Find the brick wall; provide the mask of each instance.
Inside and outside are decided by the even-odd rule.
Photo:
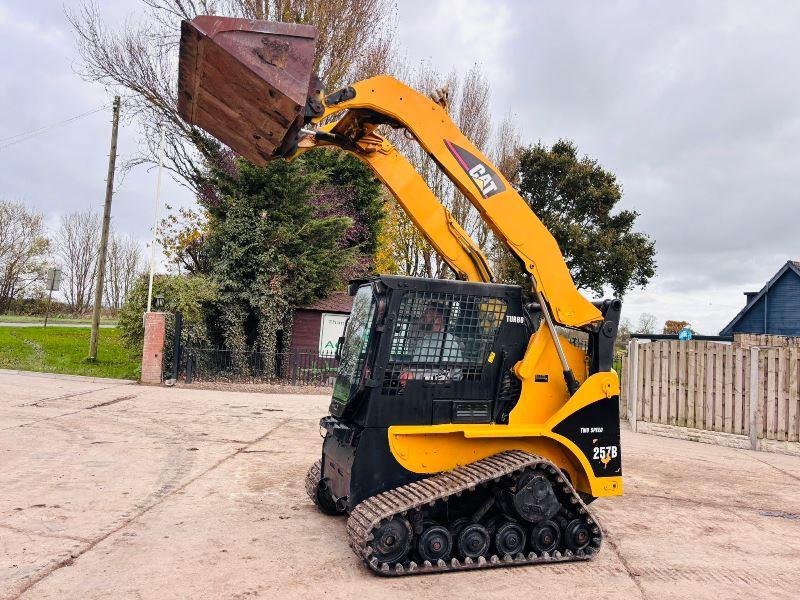
[[[141,383],[152,384],[159,384],[162,380],[162,366],[166,325],[166,313],[149,312],[144,314],[144,339],[141,368]]]

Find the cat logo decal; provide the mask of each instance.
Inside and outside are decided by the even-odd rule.
[[[444,140],[447,147],[456,159],[460,165],[470,177],[484,199],[488,198],[497,193],[505,191],[505,185],[497,174],[484,163],[472,154],[466,150],[457,146],[448,140]]]

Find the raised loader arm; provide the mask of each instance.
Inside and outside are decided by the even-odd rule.
[[[254,162],[263,164],[270,159],[295,153],[305,125],[318,124],[336,113],[347,111],[324,141],[340,146],[364,158],[360,142],[382,123],[407,129],[476,208],[493,231],[532,276],[535,289],[560,325],[579,327],[604,320],[599,310],[578,292],[554,238],[510,184],[457,127],[440,105],[391,77],[381,74],[324,97],[318,81],[313,75],[316,30],[311,26],[206,16],[182,22],[179,70],[179,109],[184,119],[205,129]],[[425,235],[433,241],[434,232],[444,233],[444,227],[435,227]],[[412,185],[411,193],[427,195],[420,185]],[[392,166],[407,172],[406,165],[396,160]],[[378,176],[388,177],[385,167]],[[429,210],[433,203],[425,202],[424,206]]]

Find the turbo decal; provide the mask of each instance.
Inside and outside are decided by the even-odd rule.
[[[470,177],[478,190],[484,199],[488,198],[497,193],[505,191],[505,185],[497,174],[483,162],[466,150],[457,146],[448,140],[444,140],[446,146],[456,159],[460,165]]]

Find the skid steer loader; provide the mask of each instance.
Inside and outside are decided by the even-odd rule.
[[[440,105],[389,76],[377,76],[325,93],[313,72],[316,31],[311,26],[206,16],[182,23],[179,75],[179,111],[187,122],[198,125],[255,164],[296,156],[314,147],[331,146],[353,154],[372,168],[413,222],[456,274],[456,281],[382,275],[350,284],[354,305],[338,349],[340,364],[328,414],[319,422],[325,433],[320,459],[310,468],[305,484],[311,500],[325,513],[347,515],[347,533],[352,550],[378,575],[400,575],[592,559],[600,549],[603,531],[586,506],[597,497],[620,495],[623,491],[618,408],[619,382],[611,364],[621,305],[618,299],[590,302],[578,292],[554,238],[499,170],[460,132]],[[381,133],[384,126],[404,130],[424,148],[517,259],[529,278],[535,302],[525,304],[521,287],[493,283],[489,261],[408,162]]]

